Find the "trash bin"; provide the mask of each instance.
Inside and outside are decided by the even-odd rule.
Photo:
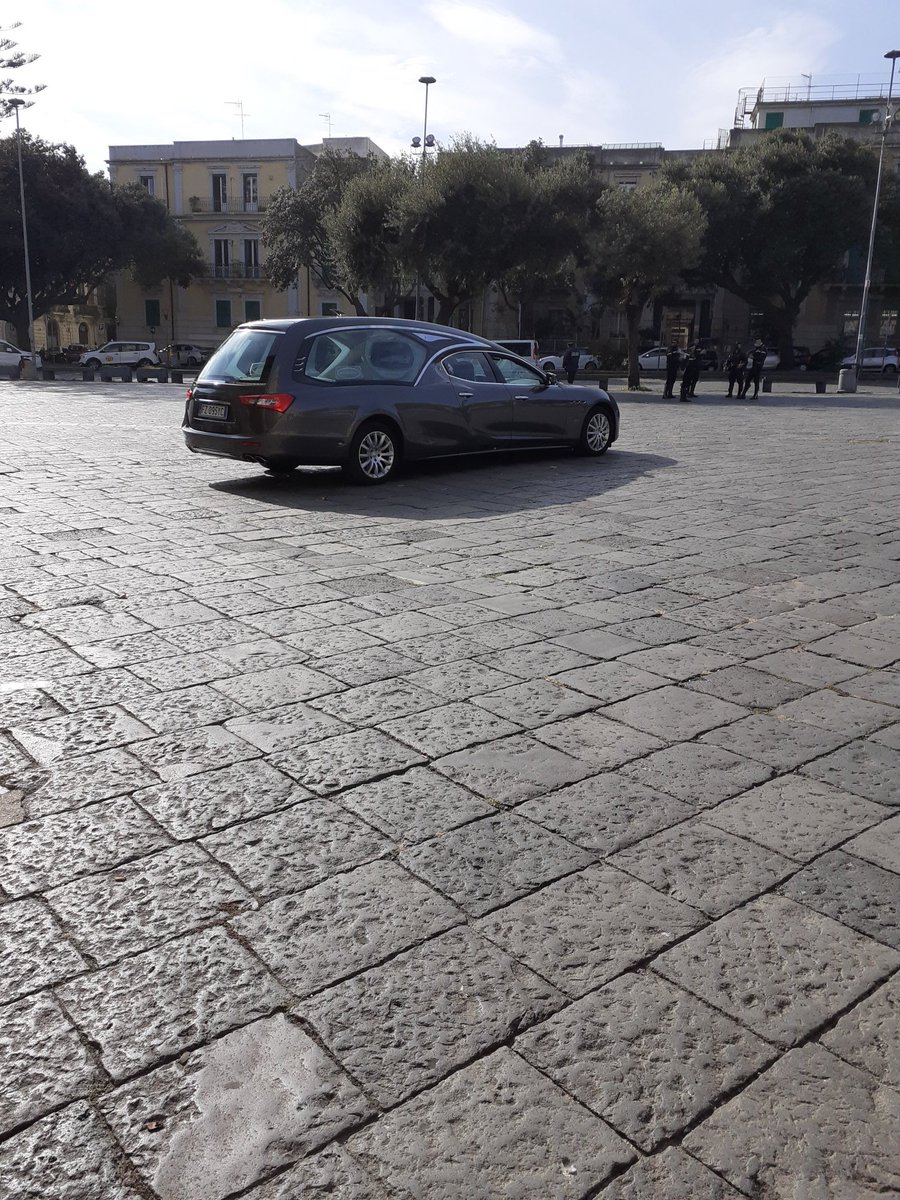
[[[855,368],[840,369],[838,383],[838,392],[853,393],[857,392],[857,380]]]

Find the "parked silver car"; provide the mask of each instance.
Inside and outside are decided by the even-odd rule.
[[[619,409],[613,397],[599,388],[559,386],[537,367],[475,335],[433,324],[389,318],[324,317],[251,322],[237,328],[205,364],[188,395],[183,423],[186,445],[194,452],[259,463],[271,470],[291,470],[303,464],[341,465],[357,483],[382,483],[395,474],[402,460],[549,446],[570,446],[587,455],[601,456],[619,436]]]

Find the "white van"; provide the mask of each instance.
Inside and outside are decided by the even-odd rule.
[[[502,348],[523,358],[537,362],[539,355],[539,347],[537,341],[530,339],[514,339],[510,340],[496,340],[495,344]]]

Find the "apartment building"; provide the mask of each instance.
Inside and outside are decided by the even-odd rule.
[[[369,138],[329,138],[309,148],[292,139],[255,139],[219,141],[179,141],[162,145],[110,146],[109,171],[113,184],[139,184],[165,203],[171,215],[193,234],[204,252],[206,269],[187,289],[166,281],[156,289],[142,289],[126,271],[116,276],[118,336],[156,340],[160,344],[178,341],[211,348],[220,343],[235,326],[247,320],[324,314],[339,311],[339,295],[317,287],[310,271],[301,271],[293,287],[279,292],[267,283],[263,266],[265,255],[261,225],[271,197],[278,188],[299,186],[311,171],[317,155],[329,149],[360,154],[384,154]]]

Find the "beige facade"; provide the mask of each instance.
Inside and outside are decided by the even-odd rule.
[[[195,236],[207,261],[204,273],[185,289],[166,281],[158,289],[142,289],[126,271],[117,275],[117,336],[154,340],[160,345],[177,341],[213,349],[235,326],[247,320],[321,314],[338,310],[342,297],[317,287],[309,270],[302,270],[293,286],[281,292],[268,285],[263,269],[265,254],[261,226],[270,198],[278,188],[299,186],[310,172],[317,153],[329,150],[384,154],[367,138],[335,138],[308,148],[291,139],[174,142],[166,145],[110,146],[109,173],[114,185],[139,184],[165,203],[171,215]]]

